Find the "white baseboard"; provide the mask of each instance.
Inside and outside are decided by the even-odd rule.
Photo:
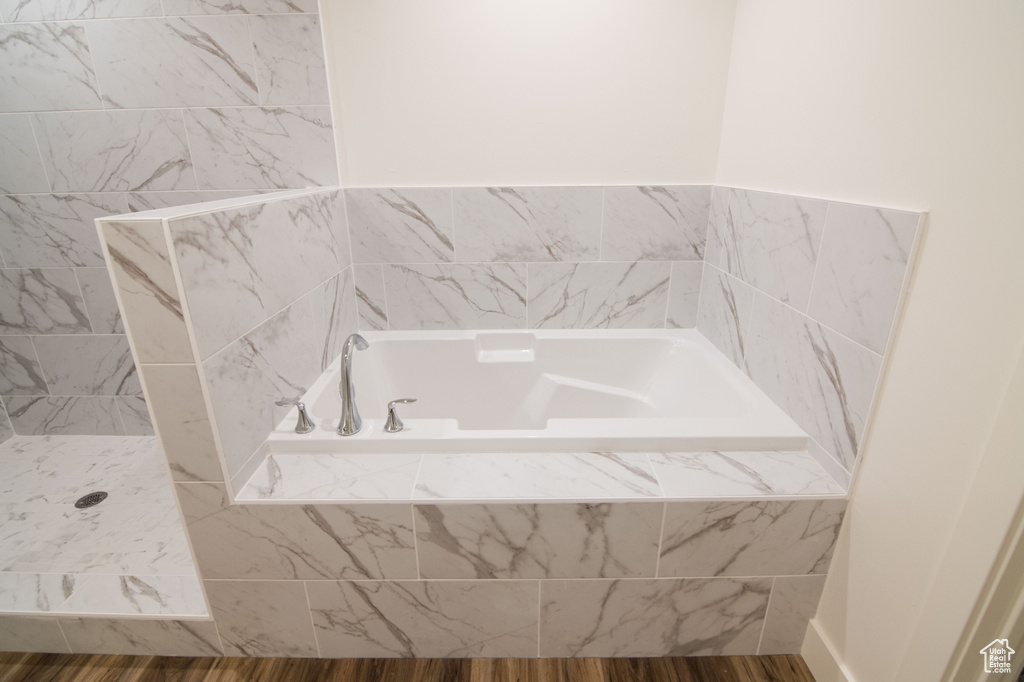
[[[820,632],[816,619],[812,619],[808,624],[801,650],[801,655],[817,682],[856,682],[839,660],[833,648],[827,638]]]

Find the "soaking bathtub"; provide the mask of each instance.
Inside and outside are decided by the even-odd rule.
[[[341,412],[338,361],[321,376],[302,399],[317,427],[311,434],[295,434],[296,412],[293,408],[268,437],[269,453],[338,453],[581,452],[604,451],[805,450],[808,435],[696,330],[536,330],[532,331],[406,331],[362,332],[370,347],[353,353],[352,366],[356,403],[363,420],[360,433],[343,437],[336,432]],[[397,433],[384,432],[388,401],[413,397],[417,402],[398,406],[404,429]]]

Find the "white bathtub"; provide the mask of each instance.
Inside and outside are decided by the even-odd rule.
[[[695,330],[522,331],[364,332],[370,348],[354,352],[352,365],[358,409],[364,420],[361,432],[345,438],[335,433],[341,411],[338,364],[319,378],[303,398],[318,429],[307,435],[294,434],[295,410],[290,411],[267,440],[270,452],[437,452],[610,451],[803,450],[808,436],[739,370]],[[398,406],[405,430],[394,434],[383,432],[388,400],[416,397],[417,403]]]

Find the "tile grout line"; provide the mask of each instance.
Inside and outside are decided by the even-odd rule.
[[[660,577],[660,560],[664,543],[664,538],[667,515],[667,511],[668,501],[662,502],[663,507],[663,511],[656,558],[655,573],[654,578],[656,579]]]
[[[775,587],[778,576],[772,576],[772,578],[768,601],[766,605],[765,614],[757,647],[755,651],[759,656],[764,637],[769,614],[771,607],[773,598],[775,597]]]
[[[33,114],[26,113],[25,115],[29,123],[39,160],[42,168],[49,192],[51,195],[53,192],[53,185],[44,161],[39,140],[39,135],[35,129],[35,125],[32,120]]]
[[[537,583],[538,587],[537,608],[537,645],[536,656],[539,660],[541,656],[541,622],[542,600],[543,580],[538,578]]]
[[[317,658],[322,658],[322,654],[316,627],[312,612],[312,607],[309,595],[307,581],[303,580],[302,582],[304,594],[306,601],[307,608],[314,637],[314,643],[317,653]]]
[[[57,625],[59,631],[70,653],[75,653],[69,642],[61,624],[60,618],[56,617],[54,619]]]
[[[186,150],[189,156],[189,160],[193,175],[193,179],[195,183],[196,191],[201,191],[199,187],[198,176],[195,158],[191,148],[191,144],[190,137],[188,133],[186,116],[185,115],[186,108],[182,108],[178,109],[182,123],[183,129],[183,133],[185,137]]]

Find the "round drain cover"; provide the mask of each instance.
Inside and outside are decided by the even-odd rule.
[[[104,500],[108,497],[108,493],[100,491],[98,492],[93,492],[83,496],[75,502],[75,507],[80,509],[95,506]]]

